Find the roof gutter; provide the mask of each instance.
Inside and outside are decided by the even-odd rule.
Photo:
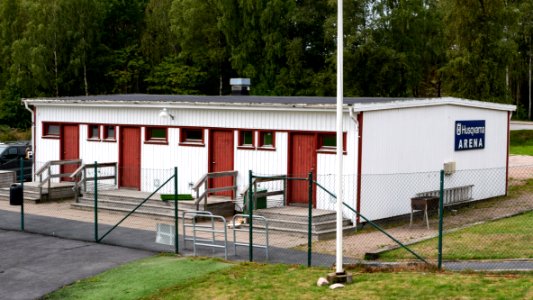
[[[478,101],[446,97],[447,98],[406,101],[399,101],[383,103],[354,104],[354,112],[385,110],[405,108],[413,108],[433,106],[453,105],[457,106],[477,108],[482,108],[505,111],[515,111],[517,106],[513,105]]]
[[[329,111],[334,112],[336,108],[334,104],[279,104],[257,103],[252,103],[244,105],[241,103],[222,103],[216,102],[204,103],[192,102],[188,103],[160,102],[154,102],[150,103],[142,102],[137,102],[97,101],[71,101],[67,102],[63,101],[38,100],[34,99],[25,99],[24,102],[35,106],[73,107],[72,106],[98,107],[117,108],[154,108],[159,109],[163,108],[186,109],[205,109],[228,110],[246,110],[269,111],[305,111],[320,112]],[[348,105],[345,105],[345,110],[349,109]]]

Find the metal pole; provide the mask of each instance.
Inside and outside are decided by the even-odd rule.
[[[337,213],[336,224],[336,273],[340,274],[344,273],[343,266],[343,253],[342,210],[343,198],[342,189],[343,145],[343,128],[342,124],[343,108],[343,25],[343,0],[338,0],[337,17],[337,87],[336,128],[336,155],[337,159],[336,172],[336,188],[337,202],[336,209]]]
[[[249,224],[249,259],[251,263],[253,260],[253,212],[252,214],[253,207],[253,203],[252,199],[253,195],[252,186],[252,181],[253,175],[251,170],[249,170],[249,175],[248,202]]]
[[[19,178],[21,186],[22,192],[21,212],[21,231],[22,231],[26,230],[24,228],[25,223],[24,218],[24,159],[22,158],[20,158],[20,171]]]
[[[95,242],[99,243],[98,234],[98,178],[97,165],[97,161],[95,161],[94,164],[94,216],[95,220],[94,225],[95,223],[94,231]]]
[[[178,174],[177,167],[174,167],[174,208],[175,228],[174,236],[175,238],[175,252],[177,255],[178,251],[179,240],[178,231],[178,182],[177,178]]]
[[[438,269],[441,270],[442,268],[442,246],[443,224],[443,207],[444,179],[444,170],[440,170],[440,181],[439,212],[439,224],[438,245]]]
[[[313,215],[312,217],[313,184],[313,173],[309,171],[308,178],[308,263],[308,267],[310,267],[312,263],[312,221]]]

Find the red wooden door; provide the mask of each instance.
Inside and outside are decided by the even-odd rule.
[[[316,162],[317,158],[316,149],[316,138],[315,134],[309,133],[292,133],[290,136],[289,159],[289,177],[296,177],[307,178],[310,171],[313,171],[313,178],[316,178]],[[288,202],[295,204],[308,204],[309,192],[308,181],[290,180],[288,183]],[[316,206],[315,192],[314,188],[313,195],[313,206]]]
[[[120,131],[119,168],[119,186],[123,188],[134,188],[140,191],[140,175],[141,153],[141,139],[140,128],[136,127],[121,127]]]
[[[210,145],[209,150],[209,172],[213,172],[232,171],[234,167],[234,131],[212,130],[209,141]],[[214,178],[209,181],[209,186],[213,188],[234,186],[234,182],[233,177],[226,176],[228,177]],[[224,196],[234,196],[232,191],[216,192],[213,194]]]
[[[61,127],[60,144],[60,160],[74,160],[79,159],[79,129],[78,125],[64,125]],[[72,173],[79,167],[79,163],[78,165],[67,165],[61,166],[61,173]],[[64,177],[60,179],[63,181],[72,181],[70,177]]]

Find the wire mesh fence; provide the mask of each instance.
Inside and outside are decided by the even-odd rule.
[[[309,185],[309,174],[252,174],[252,193],[247,189],[238,191],[233,200],[229,197],[220,203],[215,203],[216,192],[208,198],[208,203],[231,206],[232,214],[216,213],[214,206],[199,206],[201,211],[197,211],[191,184],[178,181],[178,220],[174,216],[174,201],[164,201],[162,195],[174,193],[174,183],[166,181],[173,176],[173,169],[122,169],[117,172],[139,172],[132,180],[140,183],[135,190],[116,188],[125,184],[112,176],[118,171],[112,167],[86,169],[85,178],[107,178],[102,180],[82,182],[78,199],[74,197],[32,202],[30,198],[38,198],[38,183],[25,183],[24,231],[68,238],[91,241],[97,240],[122,219],[121,224],[101,241],[110,244],[166,252],[174,252],[176,237],[172,231],[177,227],[179,252],[185,255],[206,255],[238,260],[248,260],[329,266],[335,263],[336,235],[334,186],[336,177],[331,174],[313,174]],[[354,263],[366,259],[393,260],[417,260],[416,256],[401,246],[403,244],[428,262],[436,263],[438,258],[439,213],[431,199],[443,199],[442,246],[442,260],[499,259],[533,259],[533,245],[530,238],[533,230],[533,165],[516,167],[472,170],[460,170],[444,175],[442,190],[440,171],[397,174],[350,174],[343,176],[343,190],[345,205],[343,209],[343,253],[345,263]],[[8,201],[0,201],[0,229],[20,230],[22,218],[19,206],[10,206]],[[427,208],[414,205],[413,199],[427,199]],[[72,183],[53,180],[59,187],[63,184],[72,190]],[[10,199],[4,193],[3,200]]]

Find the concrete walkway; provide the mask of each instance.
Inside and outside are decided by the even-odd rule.
[[[99,244],[15,231],[0,230],[0,299],[10,299],[10,300],[39,298],[57,289],[81,279],[92,276],[130,261],[153,255],[155,253],[148,251],[136,250]]]

